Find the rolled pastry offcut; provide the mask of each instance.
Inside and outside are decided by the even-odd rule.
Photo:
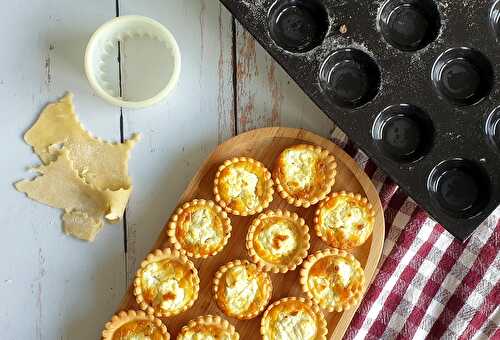
[[[44,109],[35,123],[26,133],[24,138],[27,144],[31,145],[44,164],[54,161],[60,148],[68,149],[68,157],[72,162],[79,175],[87,182],[102,190],[107,189],[111,190],[128,189],[131,185],[131,181],[128,175],[128,162],[130,151],[140,137],[137,133],[123,143],[110,143],[95,137],[86,130],[79,121],[73,106],[73,95],[69,93],[58,101],[50,104]]]
[[[64,210],[63,216],[64,232],[84,240],[94,240],[103,223],[103,217],[110,222],[115,222],[122,218],[126,206],[132,190],[131,180],[128,174],[128,162],[130,151],[139,138],[137,134],[124,143],[109,143],[92,136],[80,123],[73,108],[72,94],[67,94],[57,102],[49,104],[42,112],[36,122],[27,132],[24,137],[25,141],[31,145],[42,161],[43,165],[33,169],[41,175],[31,181],[26,180],[16,183],[16,188],[38,202]]]
[[[24,180],[15,184],[18,191],[26,193],[30,198],[46,205],[64,210],[63,220],[65,233],[81,239],[92,241],[103,225],[103,216],[114,217],[122,215],[128,198],[130,194],[130,190],[121,190],[113,192],[100,190],[85,182],[77,173],[68,157],[68,153],[64,148],[54,162],[32,169],[41,175],[32,180]]]

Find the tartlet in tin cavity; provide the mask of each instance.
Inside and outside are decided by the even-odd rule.
[[[214,277],[213,288],[215,299],[220,309],[228,316],[243,320],[253,318],[260,314],[267,306],[272,296],[272,283],[269,274],[260,270],[255,264],[245,260],[236,260],[223,265],[217,272]]]
[[[227,243],[231,235],[231,222],[224,210],[212,201],[200,200],[196,199],[192,201],[184,203],[175,213],[171,218],[168,229],[168,235],[172,244],[179,250],[191,257],[198,258],[206,258],[214,255],[221,251]]]
[[[190,308],[194,303],[198,297],[199,287],[200,282],[197,271],[193,263],[185,256],[176,250],[167,249],[163,250],[157,250],[147,256],[146,260],[143,261],[134,281],[134,294],[141,309],[158,317],[167,317],[179,314]]]
[[[227,160],[220,166],[216,174],[214,182],[214,193],[216,202],[229,213],[244,216],[253,215],[268,207],[273,198],[274,189],[271,174],[267,168],[261,163],[253,159],[244,157],[240,157]]]
[[[128,310],[130,311],[123,311],[113,316],[111,320],[105,326],[105,328],[102,333],[102,340],[135,339],[168,340],[171,338],[167,331],[167,327],[157,318],[142,311]]]
[[[373,230],[375,218],[375,212],[372,206],[367,199],[358,194],[348,193],[342,191],[331,194],[326,200],[321,203],[316,212],[314,222],[317,235],[325,241],[329,245],[335,248],[344,249],[350,249],[362,245],[369,237]]]
[[[227,321],[218,316],[208,315],[205,316],[201,316],[190,321],[181,330],[176,340],[208,339],[229,340],[238,340],[239,336],[234,327]]]
[[[334,249],[326,249],[328,250],[319,251],[309,256],[304,263],[300,273],[300,282],[303,290],[308,296],[311,299],[322,308],[330,312],[334,311],[339,312],[350,309],[361,300],[364,288],[365,277],[363,269],[357,259],[352,255],[342,250]]]
[[[279,272],[284,273],[290,270],[294,270],[300,264],[307,255],[310,245],[309,227],[305,223],[305,221],[296,214],[287,211],[275,210],[261,214],[254,220],[249,228],[246,238],[246,244],[247,250],[252,261],[265,271]]]
[[[336,170],[337,165],[334,157],[328,151],[317,146],[301,144],[293,146],[282,151],[277,160],[275,166],[273,173],[273,178],[277,185],[277,189],[282,198],[286,200],[290,204],[300,207],[306,208],[323,200],[330,192],[335,182]]]
[[[303,298],[289,297],[277,301],[270,305],[265,312],[261,321],[261,334],[264,340],[287,339],[318,340],[326,340],[326,336],[328,332],[326,320],[319,307],[310,301]]]

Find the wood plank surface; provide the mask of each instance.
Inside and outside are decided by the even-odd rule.
[[[232,18],[228,11],[217,1],[209,0],[157,0],[139,1],[119,0],[120,15],[135,14],[148,16],[164,24],[172,33],[178,42],[182,56],[182,67],[180,79],[176,88],[166,100],[153,107],[141,110],[123,110],[125,137],[137,131],[142,133],[144,138],[137,146],[130,163],[130,172],[134,181],[134,192],[130,200],[126,216],[126,236],[127,282],[131,278],[175,206],[178,198],[207,155],[216,145],[234,134],[232,42]],[[127,81],[135,81],[125,78],[128,52],[126,42],[122,47],[122,86],[127,87]]]
[[[2,340],[77,339],[97,339],[103,322],[113,311],[125,288],[124,272],[123,231],[119,226],[107,226],[92,245],[63,235],[59,211],[34,202],[15,190],[12,183],[21,179],[33,177],[26,168],[39,164],[39,160],[21,137],[36,119],[41,109],[50,101],[56,100],[67,91],[75,92],[76,110],[85,126],[98,136],[115,141],[120,141],[119,109],[110,106],[94,95],[85,77],[83,69],[83,57],[88,38],[99,25],[115,15],[115,1],[90,0],[79,6],[64,0],[40,0],[36,1],[3,1],[0,13],[0,32],[3,42],[0,52],[0,100],[3,104],[0,116],[0,141],[2,148],[0,155],[0,200],[1,204],[0,271],[0,327]]]
[[[329,135],[334,126],[332,122],[302,91],[296,84],[272,58],[240,24],[236,22],[235,36],[236,44],[236,77],[237,129],[238,133],[261,127],[282,126],[306,129],[325,137]]]
[[[382,251],[385,231],[383,211],[377,191],[368,177],[352,158],[331,142],[312,133],[300,129],[280,128],[267,128],[254,130],[237,136],[218,146],[210,155],[195,175],[178,201],[178,205],[196,199],[213,200],[213,183],[217,169],[225,160],[241,156],[250,157],[261,161],[268,169],[272,169],[276,159],[282,150],[293,145],[304,143],[313,144],[329,150],[337,159],[337,174],[333,191],[344,190],[359,193],[367,197],[374,207],[376,214],[373,235],[361,246],[351,250],[365,270],[366,286],[370,282],[376,270]],[[227,245],[221,253],[207,259],[193,260],[200,274],[200,289],[199,296],[193,307],[178,316],[163,319],[170,333],[176,337],[181,327],[191,319],[201,315],[214,314],[228,319],[236,328],[242,339],[257,339],[261,316],[245,321],[227,317],[219,309],[213,299],[212,288],[213,276],[220,266],[232,260],[241,259],[249,259],[244,245],[248,228],[255,216],[245,217],[230,215],[232,225],[232,234]],[[290,296],[305,296],[299,286],[298,269],[284,274],[271,274],[273,285],[273,296],[271,301]],[[269,209],[280,209],[295,212],[306,220],[306,224],[310,227],[311,243],[310,253],[327,247],[314,233],[312,228],[314,215],[317,205],[307,209],[291,206],[276,193]],[[328,322],[329,334],[333,339],[341,339],[353,316],[355,309],[341,313],[324,313]],[[164,229],[159,233],[156,241],[150,250],[161,249],[172,246],[168,240],[166,230],[166,220]],[[118,310],[123,310],[139,308],[130,288]]]
[[[0,298],[4,307],[0,311],[0,328],[6,331],[2,339],[61,339],[84,340],[97,338],[105,321],[110,317],[142,258],[148,250],[193,174],[213,147],[235,134],[254,128],[275,125],[302,127],[327,137],[333,125],[298,88],[283,71],[216,0],[152,0],[144,1],[122,0],[90,0],[78,6],[71,2],[60,0],[35,0],[28,2],[6,1],[0,14],[1,27],[6,48],[0,49],[0,98],[5,105],[1,116],[0,139],[6,150],[0,154],[0,173],[5,179],[0,186],[0,219],[3,223],[0,255],[4,260],[0,269]],[[47,103],[56,99],[68,90],[74,92],[77,113],[88,129],[98,136],[116,141],[135,132],[142,133],[143,139],[133,152],[130,167],[135,187],[124,224],[107,226],[92,245],[62,235],[59,211],[32,202],[14,190],[11,183],[30,176],[26,169],[39,161],[22,139],[23,134]],[[88,37],[104,22],[116,16],[118,9],[118,14],[138,14],[152,17],[170,29],[180,44],[183,61],[181,78],[177,87],[167,100],[151,108],[133,111],[112,107],[93,93],[83,73],[83,56]],[[116,57],[116,73],[118,77],[119,62]]]

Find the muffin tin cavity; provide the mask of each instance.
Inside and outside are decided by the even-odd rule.
[[[491,64],[483,54],[476,50],[465,47],[460,47],[447,50],[437,58],[432,70],[432,79],[434,86],[440,97],[458,106],[472,105],[477,103],[489,94],[493,86],[493,70]]]
[[[491,193],[490,190],[491,185],[488,177],[484,169],[473,161],[461,159],[452,159],[441,163],[434,168],[431,173],[428,180],[428,189],[433,199],[438,206],[452,216],[459,218],[469,218],[473,217],[483,209],[489,202]]]
[[[329,23],[327,11],[319,1],[313,0],[279,0],[274,3],[269,12],[268,18],[269,32],[271,37],[278,46],[288,51],[297,53],[306,52],[321,44],[329,28]]]
[[[493,5],[490,12],[490,23],[494,33],[498,41],[500,41],[500,0],[497,0]]]
[[[421,49],[436,39],[439,33],[441,25],[441,18],[437,7],[434,1],[430,0],[389,0],[382,5],[379,13],[378,24],[381,32],[385,40],[390,44],[396,48],[405,51],[415,51]]]
[[[319,78],[321,87],[325,95],[338,107],[353,109],[361,106],[371,101],[377,94],[380,87],[381,75],[375,60],[363,51],[357,49],[347,48],[345,49],[337,50],[326,59],[321,68]]]
[[[382,111],[376,119],[372,129],[372,137],[381,151],[388,157],[397,162],[403,163],[416,161],[422,158],[428,153],[432,146],[434,138],[434,129],[432,121],[424,111],[415,106],[407,104],[400,104],[391,106]]]
[[[488,117],[486,124],[486,133],[490,141],[497,149],[498,150],[500,150],[500,106],[499,106],[492,111]]]
[[[500,202],[500,20],[500,0],[258,0],[220,0],[275,59],[299,86],[348,136],[351,141],[362,149],[369,157],[438,222],[457,238],[463,241],[495,210]],[[303,112],[305,120],[310,112]]]

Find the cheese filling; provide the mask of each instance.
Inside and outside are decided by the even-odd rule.
[[[124,338],[119,339],[121,340],[153,340],[148,336],[144,335],[144,333],[139,333],[141,334],[133,334],[129,335]]]
[[[178,336],[177,340],[231,340],[231,335],[225,330],[215,325],[197,325],[192,328],[182,332],[183,333]]]
[[[180,283],[182,281],[186,281],[184,270],[179,264],[167,263],[160,264],[156,262],[152,262],[144,270],[142,276],[142,283],[145,297],[149,299],[151,304],[170,311],[179,309],[183,307],[189,297],[188,289],[193,287],[182,287]]]
[[[203,208],[194,212],[191,216],[191,220],[187,222],[187,226],[186,241],[192,244],[201,245],[206,248],[210,248],[215,247],[221,242],[221,236],[214,227],[214,222],[209,210],[205,208]]]
[[[329,302],[336,301],[338,296],[332,288],[331,285],[331,281],[328,277],[320,276],[311,276],[308,283],[311,288],[312,293],[320,300]]]
[[[185,294],[184,289],[181,288],[178,281],[174,279],[168,279],[167,281],[163,282],[159,285],[159,290],[158,294],[156,298],[162,309],[169,310],[175,310],[182,307],[185,298]]]
[[[304,311],[298,311],[293,313],[281,312],[278,316],[274,326],[274,334],[281,340],[311,340],[316,337],[317,329],[316,320],[308,313]]]
[[[145,320],[138,321],[134,321],[127,323],[123,325],[114,332],[112,339],[115,340],[161,340],[165,339],[160,329],[150,322]]]
[[[331,266],[327,266],[326,269],[315,275],[309,275],[308,284],[313,294],[318,298],[323,301],[334,303],[339,300],[340,296],[344,291],[344,288],[348,287],[354,274],[352,266],[347,261],[342,258],[337,258],[331,262]],[[319,262],[311,268],[311,272],[315,271],[317,266],[324,266]],[[321,262],[328,261],[327,259],[322,259]]]
[[[284,173],[287,183],[292,184],[292,187],[297,190],[302,190],[313,185],[314,179],[314,172],[316,161],[314,153],[308,150],[292,150],[287,151],[284,157],[285,166],[284,167]]]
[[[350,283],[351,278],[353,274],[353,271],[352,266],[343,260],[339,260],[337,264],[338,268],[337,276],[340,282],[343,287],[347,287]]]
[[[232,267],[226,274],[225,292],[228,310],[234,314],[241,314],[248,310],[253,301],[255,300],[259,287],[257,279],[249,276],[247,269],[243,266]]]
[[[214,335],[204,332],[203,333],[199,332],[188,331],[180,337],[180,340],[217,340]]]
[[[238,168],[234,167],[229,169],[229,173],[227,177],[227,183],[229,187],[228,191],[228,195],[233,199],[241,199],[245,204],[248,209],[252,209],[256,208],[259,204],[257,193],[257,185],[259,180],[258,176],[251,172],[243,168]]]
[[[331,209],[325,212],[324,219],[324,227],[334,229],[339,228],[343,229],[347,232],[352,233],[358,232],[360,230],[359,226],[364,226],[364,217],[363,210],[359,207],[352,204],[348,201],[344,200],[339,200],[335,206]]]
[[[294,253],[297,248],[298,241],[296,231],[286,225],[278,222],[278,223],[273,224],[261,231],[258,235],[257,239],[261,244],[263,248],[270,252],[273,256],[280,257],[284,257]]]
[[[214,335],[207,332],[201,332],[189,331],[179,337],[178,339],[181,340],[229,340],[231,339],[229,335],[225,333]]]

